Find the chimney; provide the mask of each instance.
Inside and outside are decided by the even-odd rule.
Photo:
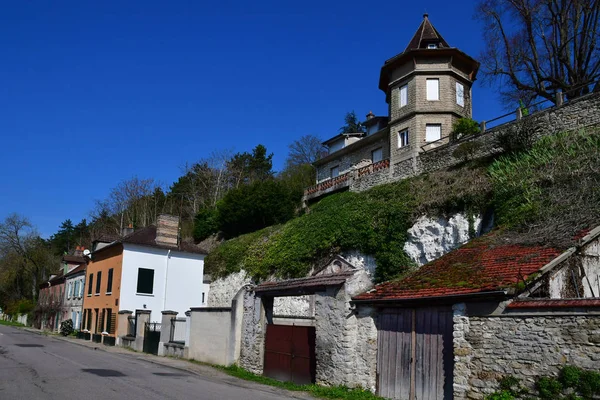
[[[164,214],[158,216],[157,223],[156,222],[157,227],[156,238],[156,244],[171,247],[178,247],[178,242],[179,218],[175,216]]]
[[[133,228],[132,224],[127,225],[129,226],[123,228],[121,233],[122,237],[132,234],[134,232],[134,228]]]
[[[367,120],[369,120],[375,117],[375,116],[372,112],[371,110],[366,116]]]

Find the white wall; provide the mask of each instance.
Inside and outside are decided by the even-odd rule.
[[[204,255],[180,252],[163,249],[128,244],[124,244],[120,299],[119,309],[128,310],[144,309],[152,311],[150,322],[161,322],[161,310],[173,310],[179,313],[178,317],[184,317],[184,313],[192,307],[201,307],[202,290],[207,290],[203,282],[203,271]],[[154,269],[153,295],[136,294],[138,268]]]

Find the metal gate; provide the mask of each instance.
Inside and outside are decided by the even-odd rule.
[[[453,399],[453,374],[452,311],[448,307],[431,308],[384,310],[380,315],[378,331],[378,348],[377,371],[378,394],[383,397],[394,399],[425,400]]]
[[[143,351],[146,353],[150,353],[156,355],[158,354],[158,350],[160,339],[161,323],[152,322],[145,324],[145,328],[143,344]]]
[[[263,375],[282,381],[286,381],[293,382],[297,384],[309,384],[315,382],[316,361],[315,356],[315,327],[275,325],[269,324],[267,327],[265,348],[264,371]]]

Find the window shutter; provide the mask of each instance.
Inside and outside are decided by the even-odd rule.
[[[464,107],[464,86],[460,83],[457,82],[456,85],[456,101],[458,105]]]
[[[111,312],[110,315],[109,325],[109,329],[108,330],[109,334],[114,335],[116,331],[116,314]]]
[[[439,100],[439,79],[428,79],[426,80],[427,86],[427,100]]]
[[[400,107],[403,107],[407,105],[408,103],[408,87],[409,86],[405,85],[400,88]]]
[[[429,142],[435,141],[441,139],[441,124],[427,124],[426,127],[426,141]]]

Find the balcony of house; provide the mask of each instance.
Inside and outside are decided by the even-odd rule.
[[[306,201],[315,199],[327,194],[347,189],[350,185],[350,181],[351,171],[342,174],[322,181],[315,185],[310,187],[305,190],[304,195]]]
[[[389,158],[375,162],[365,163],[366,159],[349,169],[349,171],[335,177],[324,180],[313,186],[306,189],[304,193],[304,202],[310,202],[319,199],[326,195],[344,190],[361,191],[366,190],[372,187],[389,181],[390,160]]]

